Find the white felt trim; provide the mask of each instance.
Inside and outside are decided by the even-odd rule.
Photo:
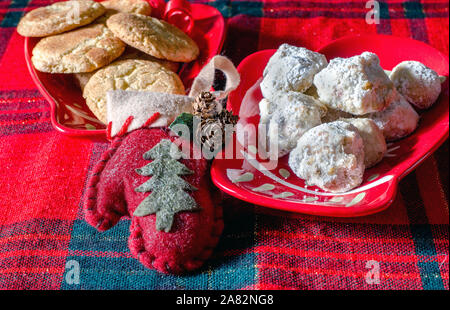
[[[209,63],[205,65],[199,73],[195,80],[194,80],[190,91],[189,96],[193,97],[197,97],[202,91],[209,91],[214,82],[215,70],[221,70],[226,77],[226,81],[225,90],[215,92],[215,96],[219,99],[225,98],[232,90],[236,89],[240,82],[240,76],[237,70],[233,64],[228,58],[223,56],[217,55],[212,58]]]
[[[145,91],[135,91],[113,90],[107,92],[107,117],[108,123],[112,121],[111,133],[111,137],[115,136],[119,131],[129,116],[133,116],[133,120],[128,128],[128,132],[140,128],[151,116],[157,112],[161,114],[159,118],[148,127],[156,127],[167,126],[174,121],[177,116],[183,112],[191,113],[193,99],[187,96],[153,92]]]

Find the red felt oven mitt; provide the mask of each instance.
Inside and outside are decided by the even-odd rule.
[[[167,127],[150,128],[144,127],[114,137],[110,146],[95,167],[89,181],[86,201],[84,205],[85,220],[100,231],[107,230],[116,224],[123,216],[131,217],[130,233],[128,244],[132,254],[145,266],[166,273],[180,273],[198,268],[210,256],[220,237],[223,228],[222,208],[213,202],[211,195],[211,183],[209,178],[208,163],[205,159],[184,159],[180,148],[173,142],[175,138],[170,135]],[[192,155],[194,146],[189,144],[188,149]]]
[[[220,205],[212,199],[212,186],[209,176],[209,168],[207,160],[193,154],[202,154],[197,147],[186,140],[174,138],[167,127],[181,114],[193,111],[193,101],[196,96],[204,102],[202,92],[211,88],[216,70],[222,71],[226,77],[225,90],[215,92],[219,99],[223,99],[238,86],[240,79],[239,74],[231,61],[220,55],[213,57],[202,69],[193,82],[188,96],[154,92],[116,90],[107,92],[106,101],[108,124],[107,134],[112,143],[94,169],[89,181],[84,210],[86,221],[101,231],[111,228],[124,216],[131,217],[130,234],[128,243],[132,254],[146,267],[153,268],[165,273],[180,273],[198,268],[211,254],[219,239],[223,229],[222,210]],[[235,118],[228,113],[219,114],[225,123]],[[207,100],[204,105],[206,110],[212,104]],[[180,148],[174,143],[175,139],[181,143]],[[214,106],[221,106],[216,101]]]

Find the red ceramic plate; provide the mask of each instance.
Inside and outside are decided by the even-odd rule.
[[[407,138],[388,144],[388,151],[385,158],[376,166],[366,170],[361,186],[343,194],[334,194],[322,191],[316,187],[306,186],[303,180],[295,176],[287,164],[287,156],[281,158],[275,167],[263,170],[264,162],[255,156],[256,146],[251,144],[245,148],[238,143],[234,159],[223,159],[223,153],[214,160],[211,171],[213,182],[222,190],[235,197],[255,204],[286,211],[327,216],[348,217],[368,215],[386,209],[395,197],[399,180],[413,169],[443,143],[448,136],[449,127],[448,58],[433,47],[411,39],[380,35],[346,37],[335,41],[319,50],[329,59],[337,57],[349,57],[368,51],[376,53],[380,58],[382,67],[386,70],[390,70],[398,63],[405,60],[417,60],[432,68],[447,79],[443,86],[443,91],[437,102],[429,110],[421,112],[419,128]],[[275,50],[265,50],[253,54],[244,59],[238,67],[242,82],[238,89],[229,95],[228,108],[240,113],[242,124],[259,124],[258,103],[262,97],[259,87],[259,82],[264,68]],[[228,152],[234,146],[230,143],[227,147]],[[248,117],[256,111],[256,115]]]
[[[36,85],[45,98],[49,101],[51,108],[51,121],[54,128],[67,135],[83,137],[104,139],[106,135],[105,126],[92,113],[87,106],[80,90],[71,74],[53,74],[43,73],[35,70],[31,62],[32,50],[40,39],[34,38],[25,38],[25,57],[29,71]],[[171,0],[167,4],[162,0],[153,0],[149,3],[154,7],[152,16],[161,16],[185,30],[198,44],[201,52],[199,58],[193,62],[182,66],[179,73],[181,78],[187,90],[189,88],[194,78],[205,64],[214,56],[220,52],[225,38],[225,22],[220,12],[211,6],[200,4],[190,4],[183,0]]]

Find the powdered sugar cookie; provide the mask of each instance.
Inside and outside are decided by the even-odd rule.
[[[276,152],[279,157],[283,156],[292,150],[296,145],[299,139],[305,132],[311,128],[321,124],[321,117],[325,112],[325,107],[320,102],[309,96],[296,92],[289,92],[285,93],[279,93],[277,97],[272,101],[264,98],[260,103],[260,123],[266,126],[268,140],[269,140],[268,146],[277,145],[277,150],[271,149],[270,152]]]
[[[327,108],[326,113],[322,118],[322,123],[327,123],[336,121],[342,118],[352,118],[355,116],[351,114],[343,111],[342,111],[328,107]]]
[[[265,68],[263,74],[263,79],[260,85],[262,93],[265,98],[273,100],[277,93],[289,91],[303,92],[307,90],[312,84],[314,76],[327,65],[327,61],[324,55],[314,52],[302,47],[298,47],[287,44],[282,44],[270,59]]]
[[[402,95],[395,91],[395,98],[386,110],[380,112],[367,114],[364,117],[372,119],[382,131],[384,136],[387,141],[397,140],[410,134],[417,128],[419,120],[419,116],[412,106],[407,101]]]
[[[397,65],[392,71],[390,75],[390,78],[393,82],[397,90],[413,105],[421,109],[429,108],[437,99],[441,91],[441,83],[439,75],[433,70],[421,63],[416,61],[404,61]]]
[[[373,112],[381,111],[389,105],[393,98],[393,84],[380,65],[377,55],[367,52],[365,52],[360,55],[348,58],[335,58],[330,61],[329,65],[314,77],[314,83],[321,101],[331,108],[357,115],[361,115]]]
[[[341,120],[351,124],[355,126],[363,140],[364,148],[364,162],[365,168],[369,168],[375,165],[382,160],[387,149],[385,139],[382,132],[373,120],[366,118],[343,118],[339,120]]]
[[[364,148],[363,141],[357,129],[352,125],[346,122],[341,121],[337,121],[320,125],[309,130],[300,138],[296,147],[289,155],[289,165],[293,172],[299,177],[305,180],[308,184],[317,186],[327,191],[336,192],[346,192],[361,184],[365,167],[364,164]]]

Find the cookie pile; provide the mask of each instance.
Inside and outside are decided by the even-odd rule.
[[[299,47],[283,44],[270,59],[264,71],[260,87],[264,98],[259,102],[260,124],[265,131],[266,142],[272,155],[280,157],[289,154],[289,166],[296,175],[305,180],[308,185],[314,185],[331,192],[345,192],[362,184],[364,170],[377,164],[382,160],[386,152],[386,141],[394,141],[410,134],[418,127],[419,115],[412,106],[420,109],[429,108],[437,99],[441,91],[441,79],[435,71],[416,61],[406,61],[399,64],[390,72],[383,71],[377,54],[367,52],[348,58],[334,58],[328,63],[324,55]]]
[[[199,56],[199,49],[196,43],[180,29],[164,21],[150,16],[153,8],[145,0],[108,0],[101,3],[89,0],[71,0],[56,3],[30,11],[19,22],[17,30],[22,36],[43,38],[34,47],[31,60],[35,68],[41,72],[73,74],[83,92],[87,105],[102,122],[106,123],[106,92],[110,90],[141,90],[163,92],[174,94],[185,94],[185,89],[177,73],[180,62],[191,62]]]

